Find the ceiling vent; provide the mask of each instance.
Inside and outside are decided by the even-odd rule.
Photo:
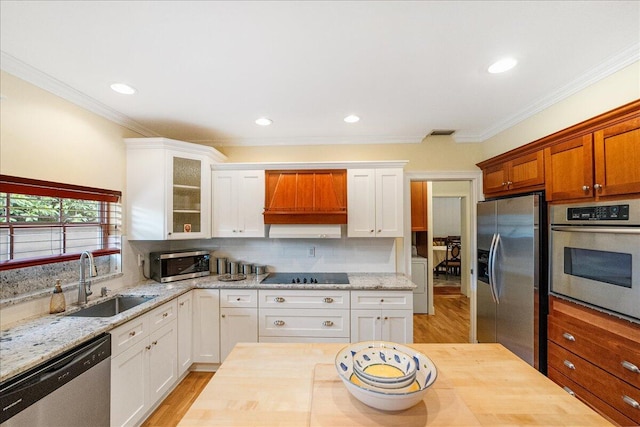
[[[448,130],[444,129],[446,130],[434,130],[428,135],[431,136],[448,136],[452,135],[455,131],[456,130]]]

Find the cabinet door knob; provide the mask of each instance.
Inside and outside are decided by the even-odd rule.
[[[640,374],[640,368],[637,367],[637,366],[632,363],[627,361],[624,361],[620,363],[624,368],[632,372]]]
[[[169,315],[168,314],[166,311],[165,313],[163,313],[162,317],[165,318]]]
[[[594,183],[594,188],[595,190],[599,190],[603,188],[602,185],[596,183],[595,185]]]
[[[136,335],[136,331],[132,331],[129,333],[129,337],[130,336],[132,337]]]
[[[513,182],[511,181],[507,181],[507,186],[509,186],[513,184]]]
[[[178,305],[183,306],[184,306],[184,304],[186,303],[182,302]]]
[[[157,345],[158,341],[156,341],[158,340],[154,341],[153,340],[152,345]]]
[[[566,392],[572,396],[575,396],[575,392],[574,392],[568,387],[566,386],[562,388],[566,391]]]
[[[276,320],[275,322],[274,320],[274,325],[277,326],[282,326],[286,323],[282,320]]]
[[[583,185],[582,188],[582,190],[586,192],[589,191],[590,187],[586,185]]]
[[[508,184],[506,182],[502,182],[501,185],[501,186],[505,186]]]
[[[329,297],[325,297],[323,301],[326,303],[332,303],[334,302],[333,298]]]
[[[574,364],[567,360],[566,359],[563,363],[566,367],[572,370],[574,370],[576,369]]]
[[[241,298],[239,297],[235,300],[237,301],[241,301]]]
[[[371,228],[370,233],[374,233],[374,230],[372,229]]]
[[[378,229],[378,233],[381,233],[382,230],[380,229]]]
[[[145,348],[147,349],[145,350],[150,350],[151,349],[151,345],[147,345]]]
[[[383,303],[384,301],[384,299],[380,299],[380,302]]]
[[[237,231],[240,233],[241,233],[244,231],[242,230]]]
[[[384,320],[388,320],[388,317],[386,316],[385,315]]]
[[[623,401],[629,405],[636,409],[640,409],[640,403],[639,403],[631,397],[624,395],[623,397]]]
[[[285,299],[282,297],[275,297],[274,300],[276,302],[281,303],[285,302]]]
[[[327,326],[329,327],[334,325],[335,324],[331,321],[328,320],[323,322],[323,326]]]
[[[564,334],[563,332],[563,337],[569,341],[575,341],[575,337],[571,334],[567,332],[565,332]]]
[[[378,316],[377,315],[376,320],[380,320],[381,318],[382,317]]]
[[[227,316],[224,314],[222,314],[221,317],[224,318]]]

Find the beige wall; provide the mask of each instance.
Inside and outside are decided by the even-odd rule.
[[[0,173],[9,175],[125,191],[125,154],[124,137],[139,137],[140,135],[32,85],[3,71],[0,77],[0,90],[3,96],[0,112]]]
[[[484,151],[482,157],[487,159],[551,134],[633,101],[640,98],[640,61],[635,63],[563,100],[489,139],[482,144]]]
[[[364,161],[387,160],[409,160],[404,171],[431,170],[452,170],[456,171],[471,170],[477,170],[476,163],[484,159],[481,144],[456,144],[451,137],[427,137],[420,144],[373,144],[298,146],[240,147],[231,146],[215,147],[228,156],[228,162],[270,162],[291,161],[302,162],[325,161]]]

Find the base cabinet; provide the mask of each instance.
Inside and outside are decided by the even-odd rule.
[[[193,361],[197,363],[220,363],[220,331],[219,318],[220,314],[219,289],[198,289],[193,291],[193,302],[194,306],[193,319]]]
[[[220,357],[222,362],[226,358],[236,344],[240,342],[258,342],[258,319],[257,296],[258,291],[254,289],[220,289]]]
[[[178,306],[177,310],[178,338],[178,377],[181,377],[189,368],[193,362],[193,332],[193,292],[191,291],[179,297],[177,302]]]
[[[551,296],[548,329],[548,367],[549,377],[567,391],[610,420],[620,425],[640,425],[640,375],[637,371],[640,367],[640,326],[636,324]]]
[[[111,426],[136,426],[142,419],[171,388],[177,380],[177,322],[176,318],[177,302],[173,300],[141,316],[114,329],[111,334],[117,338],[112,343],[111,376]]]
[[[399,343],[413,343],[413,295],[411,291],[351,291],[351,342],[374,340],[392,341]]]

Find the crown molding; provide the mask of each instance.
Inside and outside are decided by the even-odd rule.
[[[517,124],[580,91],[640,60],[640,42],[635,44],[612,56],[604,62],[593,68],[580,76],[576,79],[547,96],[539,99],[520,111],[504,120],[499,122],[483,131],[479,134],[460,133],[456,132],[453,136],[455,142],[460,143],[471,143],[482,142]]]
[[[369,169],[374,168],[378,169],[387,168],[403,168],[410,162],[407,160],[383,160],[381,161],[330,161],[308,162],[301,161],[297,162],[260,162],[226,163],[214,163],[210,166],[212,170],[301,170],[343,169]]]
[[[49,92],[85,109],[146,137],[155,137],[160,135],[136,122],[127,116],[107,106],[51,76],[27,64],[7,53],[0,50],[0,68],[5,71],[40,88]]]

